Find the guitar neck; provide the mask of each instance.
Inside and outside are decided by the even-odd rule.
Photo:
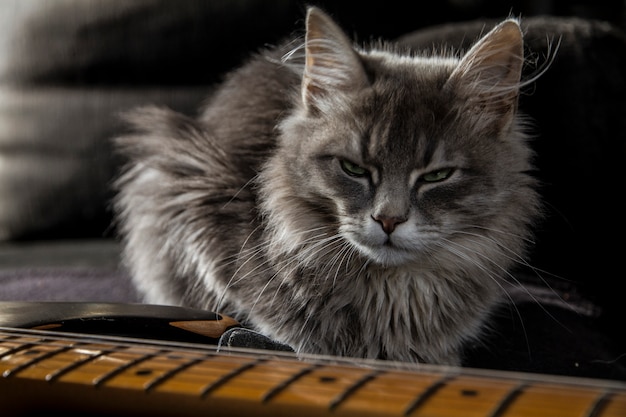
[[[44,411],[95,412],[99,414],[169,416],[205,415],[226,416],[250,415],[347,416],[439,416],[443,417],[524,416],[626,417],[626,384],[618,382],[475,370],[310,356],[302,358],[286,353],[234,350],[218,353],[213,346],[185,345],[121,338],[104,338],[19,329],[0,328],[0,405],[4,417]]]

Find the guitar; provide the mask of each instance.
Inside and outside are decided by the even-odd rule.
[[[289,415],[306,416],[377,416],[506,417],[525,416],[626,417],[626,382],[567,377],[333,357],[239,348],[220,349],[214,344],[83,333],[66,330],[72,322],[139,322],[141,306],[123,316],[85,315],[85,305],[60,304],[62,314],[42,314],[42,306],[26,303],[0,303],[0,406],[3,416],[21,416],[53,411],[111,415],[187,416]],[[224,330],[238,325],[232,319],[212,313],[177,312],[166,324],[213,340]],[[20,326],[6,326],[21,318]]]

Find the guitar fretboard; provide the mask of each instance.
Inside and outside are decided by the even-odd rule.
[[[205,348],[96,337],[75,337],[47,332],[8,329],[0,331],[0,404],[3,416],[20,415],[28,412],[53,411],[92,412],[120,415],[133,414],[159,416],[216,415],[380,416],[503,417],[529,416],[626,417],[626,384],[615,381],[575,379],[500,372],[491,373],[461,369],[426,366],[408,366],[404,369],[373,361],[356,361],[325,358],[299,358],[283,353],[237,351],[217,352],[213,346]]]

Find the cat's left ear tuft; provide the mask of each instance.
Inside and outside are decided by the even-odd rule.
[[[334,96],[353,92],[367,84],[367,76],[359,57],[353,47],[351,42],[341,29],[327,14],[315,7],[310,7],[307,14],[305,49],[306,56],[302,84],[302,97],[303,103],[308,110],[324,111],[333,100]]]
[[[470,106],[489,115],[500,117],[501,128],[505,128],[509,124],[516,110],[519,92],[522,69],[524,61],[523,48],[523,37],[519,24],[516,20],[510,19],[499,24],[474,45],[461,60],[459,64],[453,72],[448,82],[454,84],[456,89],[467,99]]]

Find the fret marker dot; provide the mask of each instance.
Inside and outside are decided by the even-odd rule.
[[[461,395],[467,397],[471,397],[478,396],[478,391],[474,390],[466,389],[462,390],[461,391]]]
[[[153,371],[150,369],[140,369],[135,372],[135,374],[138,376],[143,376],[150,375]]]
[[[331,383],[336,381],[336,378],[331,376],[321,376],[319,379],[320,382],[325,383]]]

